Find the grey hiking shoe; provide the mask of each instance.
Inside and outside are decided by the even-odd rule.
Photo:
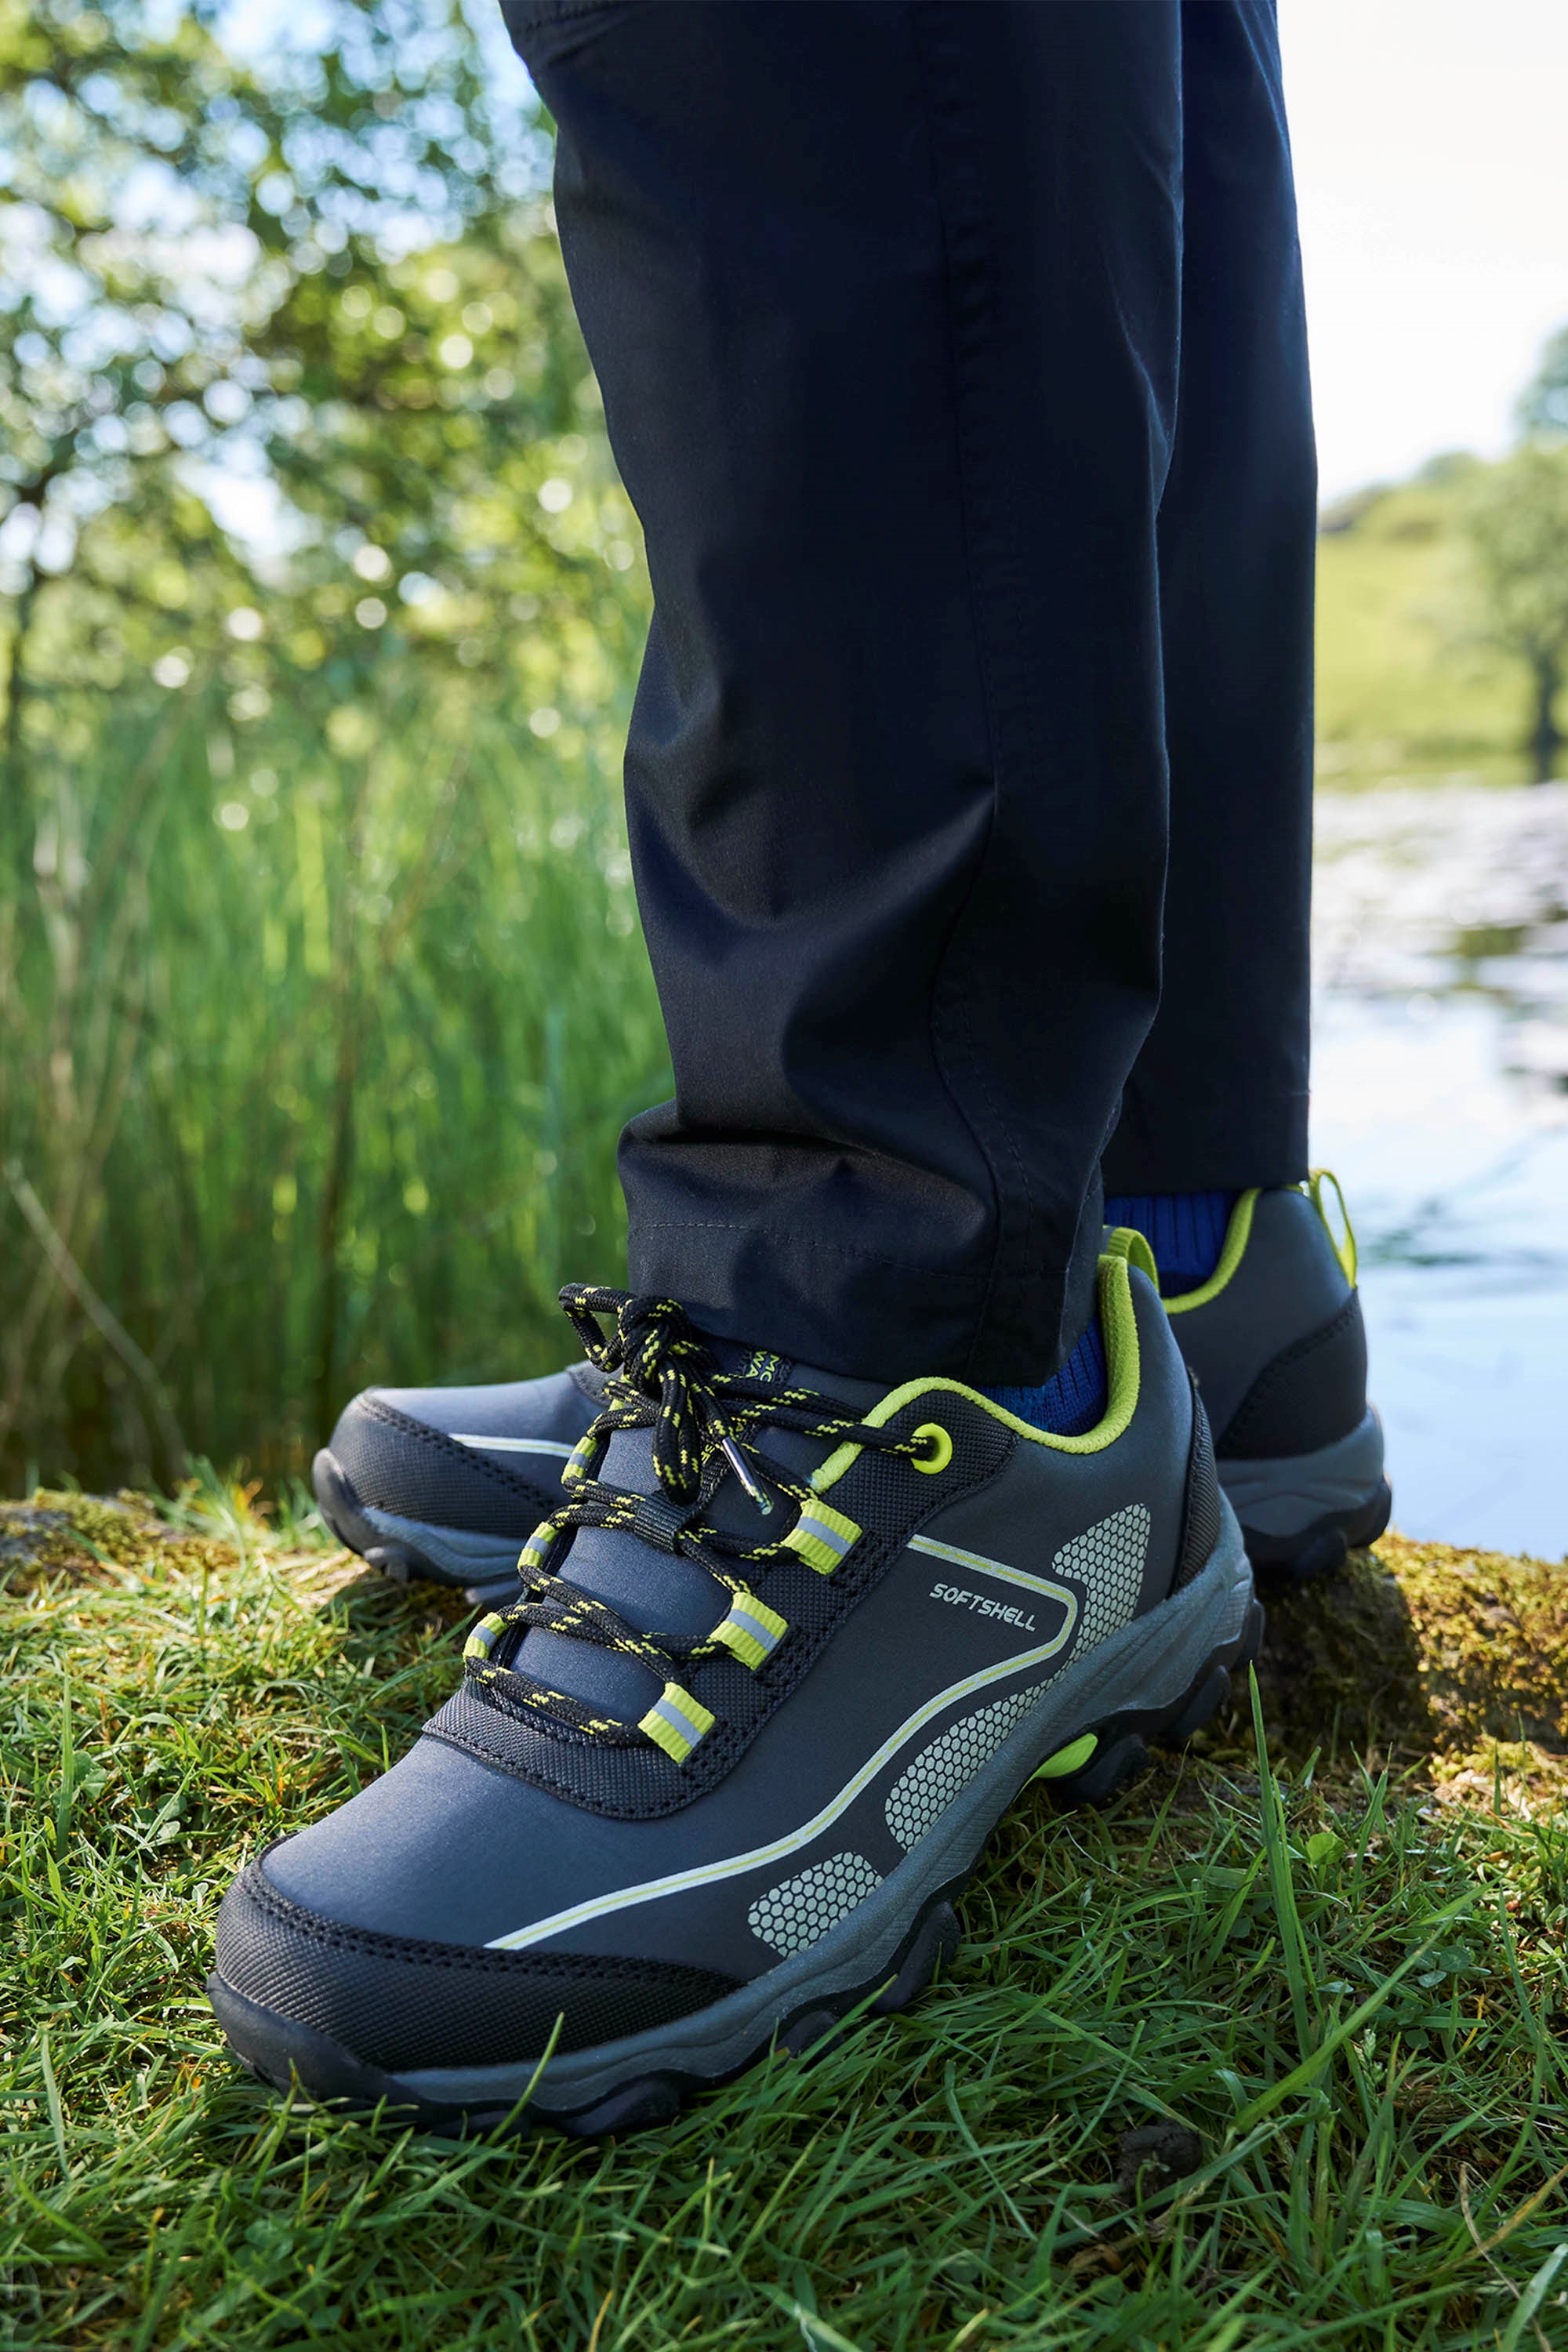
[[[605,1381],[602,1411],[568,1471],[567,1499],[528,1542],[521,1597],[469,1636],[462,1684],[403,1760],[342,1809],[252,1862],[223,1903],[210,1996],[236,2052],[267,2081],[455,2128],[531,2119],[585,2137],[666,2120],[690,2091],[730,2076],[775,2046],[800,2052],[858,2005],[894,2011],[912,2000],[957,1946],[954,1901],[998,1818],[1032,1776],[1066,1799],[1103,1797],[1142,1759],[1149,1738],[1183,1738],[1226,1700],[1230,1669],[1254,1654],[1262,1623],[1238,1528],[1218,1486],[1205,1420],[1160,1305],[1142,1237],[1119,1233],[1100,1263],[1098,1303],[1110,1388],[1101,1422],[1071,1437],[1036,1431],[954,1380],[914,1378],[889,1391],[700,1338],[675,1305],[583,1289],[562,1296]]]
[[[477,1602],[516,1593],[518,1551],[534,1527],[566,1499],[560,1475],[602,1403],[603,1377],[590,1362],[526,1381],[469,1387],[366,1390],[351,1402],[312,1466],[317,1503],[334,1534],[372,1566],[403,1581],[418,1577],[465,1588]]]
[[[1215,1273],[1199,1287],[1163,1302],[1184,1356],[1197,1380],[1214,1432],[1220,1480],[1237,1515],[1254,1566],[1303,1578],[1332,1570],[1352,1548],[1374,1541],[1387,1525],[1393,1498],[1384,1473],[1382,1424],[1366,1397],[1367,1345],[1356,1284],[1355,1244],[1346,1215],[1342,1240],[1334,1234],[1323,1202],[1323,1185],[1331,1185],[1344,1216],[1338,1183],[1327,1171],[1317,1171],[1304,1187],[1246,1192],[1237,1201]]]
[[[1338,1182],[1321,1171],[1304,1187],[1245,1192],[1237,1202],[1216,1272],[1198,1288],[1164,1300],[1180,1349],[1200,1382],[1215,1438],[1219,1475],[1237,1509],[1255,1566],[1303,1578],[1331,1570],[1384,1530],[1391,1507],[1380,1422],[1366,1398],[1366,1349],[1348,1218],[1342,1241],[1333,1234],[1322,1204],[1322,1186]],[[342,1541],[389,1575],[458,1584],[482,1603],[514,1591],[518,1552],[535,1525],[565,1499],[559,1474],[600,1406],[604,1376],[588,1362],[542,1379],[471,1388],[370,1389],[353,1400],[314,1464],[314,1486],[322,1515]]]

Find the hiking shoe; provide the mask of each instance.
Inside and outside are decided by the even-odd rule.
[[[1332,1571],[1351,1549],[1374,1541],[1388,1524],[1393,1497],[1384,1473],[1383,1427],[1366,1395],[1367,1348],[1356,1282],[1355,1243],[1336,1179],[1318,1171],[1304,1186],[1243,1192],[1236,1203],[1215,1271],[1201,1286],[1164,1300],[1179,1346],[1199,1385],[1213,1429],[1220,1481],[1237,1512],[1254,1566],[1302,1578]],[[1323,1200],[1324,1184],[1332,1186],[1345,1227],[1342,1240],[1333,1233]]]
[[[1322,1187],[1338,1181],[1321,1171],[1305,1187],[1247,1192],[1237,1200],[1215,1275],[1195,1289],[1164,1299],[1181,1350],[1201,1383],[1215,1440],[1220,1478],[1236,1507],[1255,1566],[1303,1578],[1330,1571],[1385,1529],[1391,1508],[1380,1422],[1366,1398],[1366,1341],[1355,1281],[1355,1244],[1347,1217],[1343,1240],[1332,1234],[1322,1202]],[[389,1574],[464,1586],[481,1603],[513,1591],[517,1554],[534,1525],[565,1499],[559,1475],[600,1406],[604,1377],[588,1362],[542,1379],[478,1387],[365,1391],[348,1406],[312,1468],[321,1514],[342,1542]]]
[[[601,1406],[604,1377],[587,1362],[532,1381],[468,1387],[365,1390],[348,1405],[313,1465],[313,1485],[321,1513],[340,1540],[375,1568],[403,1581],[418,1577],[465,1588],[477,1602],[515,1594],[519,1549],[535,1526],[566,1500],[560,1473]]]
[[[799,2053],[862,2003],[882,2012],[907,2005],[957,1948],[954,1901],[1000,1815],[1032,1776],[1066,1799],[1104,1797],[1142,1759],[1149,1738],[1183,1738],[1226,1700],[1230,1668],[1254,1654],[1262,1623],[1238,1528],[1218,1486],[1205,1420],[1159,1300],[1146,1244],[1114,1234],[1097,1275],[1110,1396],[1099,1425],[1074,1436],[1041,1433],[951,1378],[914,1378],[889,1391],[700,1338],[674,1303],[574,1287],[562,1297],[605,1383],[600,1413],[567,1470],[568,1498],[530,1538],[514,1604],[482,1618],[466,1645],[464,1681],[403,1760],[336,1812],[253,1861],[223,1902],[210,1996],[235,2051],[267,2081],[453,2129],[531,2120],[586,2137],[667,2120],[690,2090],[727,2078],[775,2047]]]

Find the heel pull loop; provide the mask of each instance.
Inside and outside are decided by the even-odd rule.
[[[1130,1266],[1136,1266],[1145,1274],[1158,1291],[1160,1280],[1154,1252],[1147,1237],[1138,1229],[1124,1226],[1112,1229],[1105,1236],[1102,1254],[1107,1256],[1122,1258]]]
[[[1356,1286],[1359,1261],[1355,1234],[1342,1187],[1333,1172],[1325,1168],[1310,1171],[1306,1189],[1333,1247],[1336,1257],[1352,1289]],[[1324,1185],[1331,1186],[1343,1228],[1342,1239],[1336,1232],[1323,1198]]]

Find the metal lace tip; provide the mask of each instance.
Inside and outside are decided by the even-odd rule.
[[[720,1446],[730,1466],[762,1517],[771,1516],[774,1507],[773,1499],[756,1482],[738,1448],[729,1436],[720,1438]]]

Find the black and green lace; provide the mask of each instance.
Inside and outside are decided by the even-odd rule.
[[[574,1284],[559,1295],[589,1358],[606,1376],[603,1410],[574,1450],[562,1479],[571,1497],[534,1531],[520,1558],[520,1599],[479,1621],[464,1649],[465,1672],[489,1694],[558,1731],[618,1746],[654,1744],[682,1762],[713,1725],[714,1716],[683,1686],[682,1675],[708,1660],[729,1656],[755,1670],[763,1666],[790,1630],[786,1620],[760,1599],[742,1573],[795,1560],[826,1576],[840,1565],[862,1533],[860,1528],[762,1449],[757,1435],[767,1427],[789,1430],[832,1446],[849,1444],[920,1462],[928,1448],[923,1432],[904,1438],[865,1423],[833,1401],[809,1390],[775,1386],[751,1372],[725,1372],[679,1303]],[[554,1571],[575,1528],[617,1530],[700,1565],[730,1599],[727,1611],[709,1635],[691,1638],[638,1633],[610,1606]],[[637,1725],[604,1715],[506,1663],[528,1630],[537,1628],[584,1641],[636,1660],[660,1681],[662,1694]],[[657,1494],[624,1491],[596,1475],[614,1433],[649,1428]],[[719,1484],[731,1473],[750,1496],[765,1533],[755,1538],[711,1524],[703,1515]]]

